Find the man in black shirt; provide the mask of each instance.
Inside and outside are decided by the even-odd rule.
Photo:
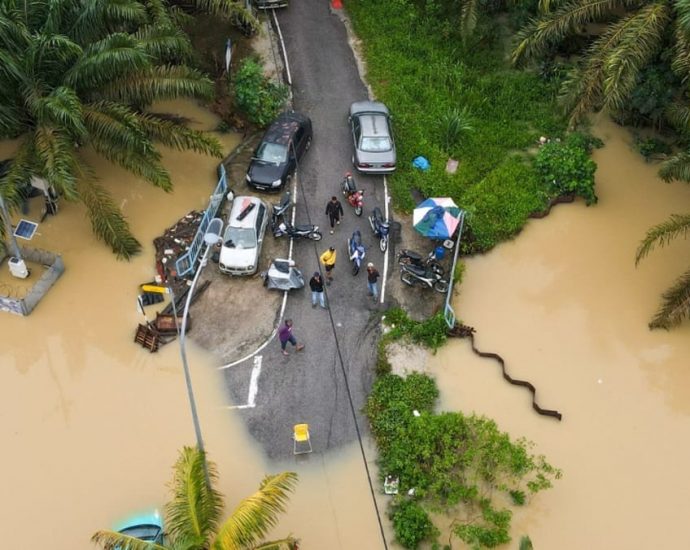
[[[340,225],[340,217],[344,214],[343,209],[341,204],[338,200],[336,196],[333,196],[327,204],[326,213],[329,217],[331,230],[330,229],[330,234],[334,234],[334,228],[336,224]]]

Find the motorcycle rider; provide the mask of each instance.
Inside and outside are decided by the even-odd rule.
[[[332,196],[326,207],[326,215],[329,216],[331,231],[330,229],[330,234],[334,234],[334,228],[336,224],[339,225],[340,223],[340,219],[344,214],[343,210],[342,205],[336,196]]]

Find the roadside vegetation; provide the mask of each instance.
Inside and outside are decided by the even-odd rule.
[[[435,381],[427,375],[414,373],[404,378],[390,373],[390,365],[381,364],[365,408],[379,451],[379,466],[382,480],[389,474],[399,479],[398,494],[392,501],[389,511],[396,539],[405,548],[416,548],[424,541],[438,543],[439,530],[434,526],[431,514],[442,512],[453,517],[447,548],[451,547],[453,538],[459,539],[472,548],[492,548],[510,541],[511,507],[526,505],[532,495],[551,487],[553,480],[560,478],[561,472],[549,464],[543,456],[532,454],[533,444],[524,439],[513,440],[491,420],[484,417],[453,412],[436,413],[435,408],[439,393]],[[446,340],[446,326],[440,314],[422,322],[411,321],[401,309],[388,311],[385,322],[390,329],[382,339],[382,352],[385,356],[385,345],[397,340],[405,340],[436,349]]]
[[[262,539],[278,524],[278,516],[284,512],[290,495],[297,483],[297,474],[289,472],[265,476],[257,492],[241,501],[228,519],[222,522],[223,496],[213,487],[219,478],[213,462],[207,462],[208,477],[204,466],[205,456],[197,447],[184,447],[173,469],[173,479],[171,484],[172,500],[165,506],[164,521],[165,541],[159,544],[144,541],[109,530],[99,531],[93,535],[92,541],[107,550],[119,549],[126,550],[168,550],[184,548],[190,550],[257,550],[261,549],[282,550],[296,550],[299,541],[291,536],[269,542]]]

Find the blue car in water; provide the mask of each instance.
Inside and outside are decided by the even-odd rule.
[[[164,539],[163,525],[162,518],[157,510],[151,513],[136,515],[123,522],[120,526],[116,528],[119,533],[148,542],[157,543],[163,543]]]

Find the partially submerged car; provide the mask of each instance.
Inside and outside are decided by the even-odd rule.
[[[268,9],[279,8],[288,6],[288,0],[255,0],[255,4],[257,9],[261,9],[263,10]]]
[[[312,138],[312,124],[310,119],[305,115],[292,111],[288,111],[280,114],[274,122],[270,125],[253,154],[246,176],[246,181],[250,186],[260,190],[278,191],[289,182],[298,162],[310,146]]]
[[[257,271],[261,248],[268,219],[268,208],[265,202],[255,197],[247,196],[239,196],[234,198],[219,257],[219,269],[224,273],[232,275],[251,275]]]
[[[163,520],[157,510],[151,513],[138,515],[128,519],[115,529],[120,533],[147,542],[161,544],[164,542]]]
[[[372,101],[360,101],[352,104],[349,113],[349,118],[354,146],[352,161],[355,167],[359,172],[375,174],[392,173],[396,168],[396,151],[393,137],[389,111],[383,103]]]

